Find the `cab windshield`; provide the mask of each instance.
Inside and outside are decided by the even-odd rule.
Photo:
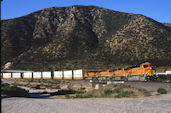
[[[144,65],[144,68],[149,67],[149,65]]]

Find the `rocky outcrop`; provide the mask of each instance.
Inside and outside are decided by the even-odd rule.
[[[149,61],[158,65],[171,65],[168,61],[170,60],[170,47],[169,42],[171,38],[171,31],[169,27],[161,23],[155,21],[142,15],[138,15],[119,12],[97,7],[93,6],[73,6],[69,7],[54,7],[41,10],[19,18],[8,20],[2,20],[2,43],[1,47],[2,55],[2,64],[5,64],[7,62],[13,62],[13,68],[22,69],[29,69],[38,70],[45,69],[47,70],[51,68],[59,69],[90,68],[110,68],[116,66],[114,65],[127,64],[125,65],[140,63],[145,61]]]

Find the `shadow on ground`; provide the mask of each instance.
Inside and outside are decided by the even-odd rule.
[[[53,96],[57,96],[60,95],[58,96],[62,95],[73,94],[75,94],[75,91],[71,90],[58,90],[60,91],[52,92],[29,92],[29,97],[27,98],[35,98],[42,99],[46,99]],[[1,96],[1,99],[10,98],[12,98],[9,96]],[[14,96],[12,97],[17,97],[18,96]],[[28,97],[23,97],[26,98]]]
[[[29,93],[31,99],[32,98],[38,98],[41,99],[39,98],[44,99],[48,98],[52,96],[64,95],[69,94],[73,94],[76,92],[72,90],[60,90],[56,92],[52,92],[48,93],[50,92],[46,92],[38,93],[40,92],[34,93]]]

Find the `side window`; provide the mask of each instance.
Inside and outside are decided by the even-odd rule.
[[[148,65],[144,65],[144,68],[149,67]]]

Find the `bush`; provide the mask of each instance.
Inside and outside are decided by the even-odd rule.
[[[90,94],[88,95],[76,94],[77,95],[72,98],[90,98],[94,96]]]
[[[123,87],[120,86],[120,87],[115,88],[113,92],[116,93],[121,93],[119,92],[123,91]]]
[[[1,93],[4,94],[5,94],[6,90],[9,90],[10,86],[8,83],[3,83],[1,86]]]
[[[29,97],[29,92],[24,89],[20,88],[16,86],[11,86],[8,84],[2,84],[1,90],[2,92],[2,94],[13,97]]]
[[[81,94],[75,94],[77,95],[73,98],[82,98],[85,97]]]
[[[105,95],[109,95],[113,93],[113,90],[111,89],[105,89],[104,92]]]
[[[66,98],[68,99],[72,97],[68,94],[66,94],[65,97]]]
[[[158,88],[157,92],[161,94],[166,94],[167,93],[166,89],[162,88]]]
[[[133,94],[133,91],[120,91],[115,97],[118,98],[131,96],[129,95]]]
[[[1,88],[5,88],[11,86],[7,83],[3,83],[1,86]]]
[[[140,89],[142,88],[138,89],[138,91],[143,92],[147,91],[145,90],[147,89]]]

